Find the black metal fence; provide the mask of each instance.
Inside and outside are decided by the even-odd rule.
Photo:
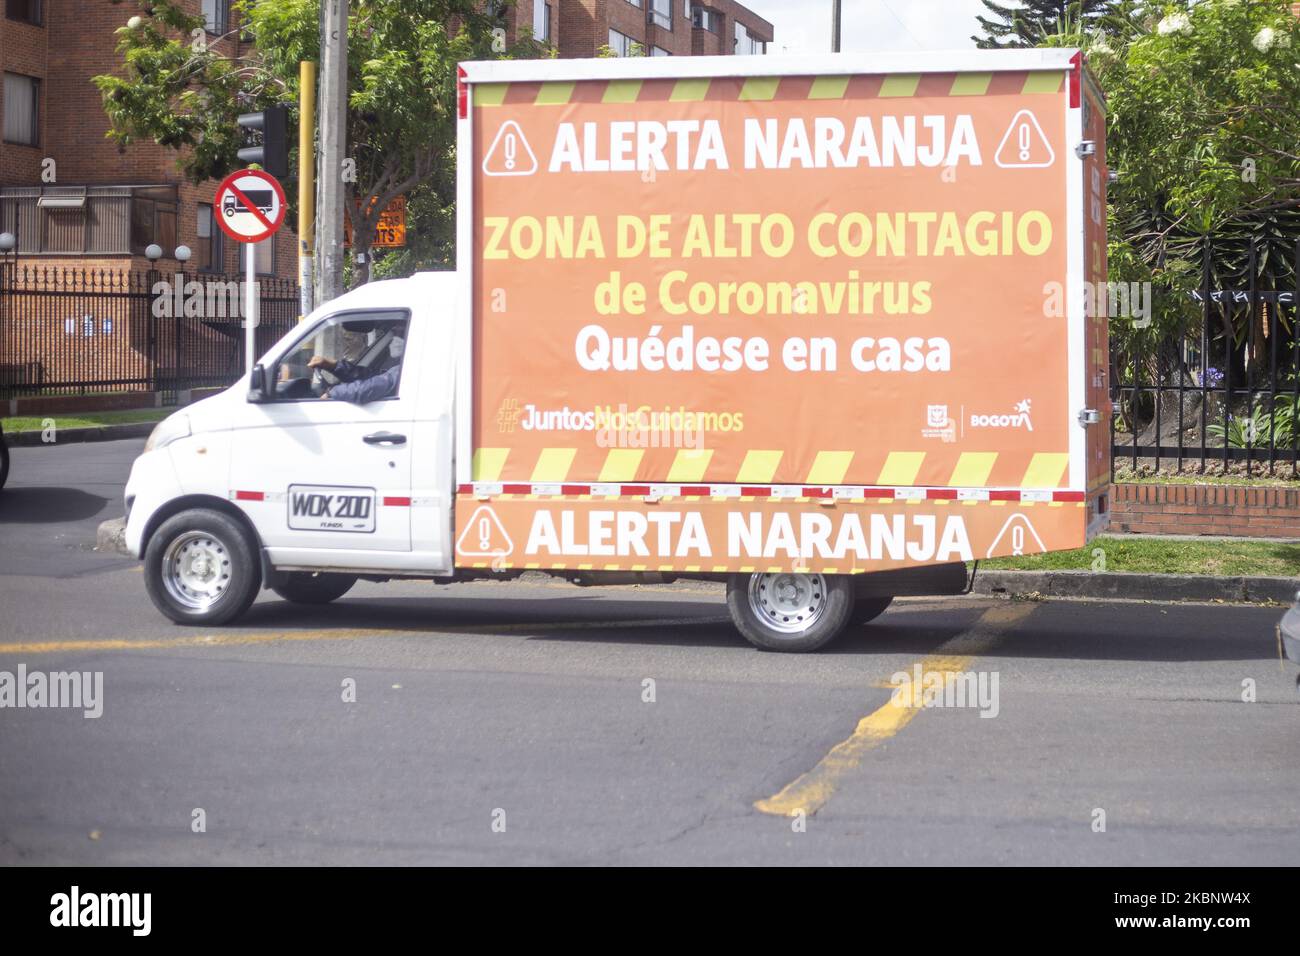
[[[177,391],[233,384],[245,370],[242,278],[217,274],[149,271],[139,272],[25,266],[0,262],[0,397],[81,394],[139,390],[163,392],[166,403]],[[262,277],[258,282],[260,308],[255,347],[260,354],[297,322],[300,304],[296,285],[288,280]]]
[[[1112,318],[1112,392],[1117,414],[1113,417],[1112,449],[1114,465],[1139,471],[1216,472],[1300,477],[1300,334],[1297,329],[1297,304],[1300,294],[1300,240],[1241,240],[1229,251],[1221,244],[1204,246],[1200,286],[1191,298],[1194,305],[1180,328],[1153,341],[1137,335],[1126,349],[1118,319]]]

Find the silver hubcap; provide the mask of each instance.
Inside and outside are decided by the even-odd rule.
[[[162,578],[168,594],[180,604],[192,610],[201,611],[210,607],[220,599],[229,585],[233,568],[229,550],[220,539],[206,532],[188,532],[174,539],[164,556],[162,564]]]
[[[807,631],[821,618],[826,606],[826,587],[822,574],[764,573],[751,575],[748,591],[749,604],[756,617],[771,629],[788,634],[797,634]]]

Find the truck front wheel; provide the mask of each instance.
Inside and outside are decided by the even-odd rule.
[[[341,597],[348,592],[357,581],[357,576],[336,573],[288,572],[282,583],[272,586],[272,590],[283,599],[297,604],[318,605],[327,604]]]
[[[806,652],[822,648],[842,631],[855,604],[851,582],[844,576],[784,572],[731,575],[727,585],[727,605],[733,621],[744,637],[760,649],[787,652]]]
[[[144,566],[146,588],[153,603],[168,618],[180,624],[221,625],[237,619],[249,608],[260,589],[261,571],[256,544],[248,530],[232,517],[215,510],[195,509],[182,512],[166,520],[151,537],[145,553]]]

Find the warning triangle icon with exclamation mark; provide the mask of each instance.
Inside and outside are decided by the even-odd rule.
[[[995,154],[995,162],[1001,168],[1042,168],[1051,166],[1054,161],[1054,152],[1034,114],[1029,109],[1023,109],[1016,113]]]
[[[525,176],[534,174],[538,167],[537,159],[517,122],[510,120],[501,126],[484,159],[482,168],[486,176]]]

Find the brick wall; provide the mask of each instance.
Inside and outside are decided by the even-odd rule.
[[[1117,483],[1111,487],[1111,530],[1116,532],[1191,535],[1219,535],[1300,538],[1300,489],[1223,485],[1167,485],[1132,483]]]

